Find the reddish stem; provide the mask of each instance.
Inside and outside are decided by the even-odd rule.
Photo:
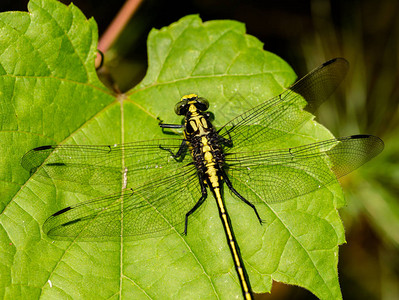
[[[108,50],[118,37],[132,16],[139,6],[143,0],[127,0],[100,39],[98,45],[98,49],[104,53]],[[96,63],[97,66],[97,60],[99,60],[99,56],[97,56]]]

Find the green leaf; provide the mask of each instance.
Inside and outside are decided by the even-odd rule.
[[[283,91],[296,77],[290,67],[279,57],[262,49],[263,45],[255,38],[245,34],[245,25],[232,21],[211,21],[202,23],[198,16],[187,16],[166,28],[151,31],[148,39],[149,69],[142,82],[126,94],[115,95],[98,80],[94,66],[97,41],[97,28],[93,19],[87,20],[74,5],[66,6],[53,0],[30,0],[29,13],[13,12],[0,14],[0,95],[1,99],[0,162],[0,262],[0,297],[8,299],[59,298],[125,297],[131,299],[241,299],[241,290],[213,198],[208,198],[201,213],[190,220],[187,237],[176,232],[166,236],[135,241],[84,242],[53,241],[43,234],[42,226],[47,217],[63,207],[88,199],[82,195],[61,190],[37,180],[20,167],[20,159],[30,148],[50,144],[113,144],[164,137],[158,126],[157,116],[169,123],[178,123],[181,119],[172,112],[174,106],[183,94],[196,93],[209,99],[217,127],[247,109]],[[336,209],[344,204],[340,187],[336,184],[294,200],[271,205],[259,205],[258,209],[265,222],[262,227],[249,207],[226,193],[226,203],[254,292],[269,292],[273,280],[301,286],[323,299],[341,299],[337,273],[338,245],[344,243],[344,231]],[[278,148],[289,147],[331,138],[331,134],[309,116],[308,122],[268,146]]]

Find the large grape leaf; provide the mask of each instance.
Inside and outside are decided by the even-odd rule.
[[[241,291],[214,200],[209,196],[201,213],[190,220],[188,235],[183,236],[177,232],[164,236],[136,241],[125,240],[100,242],[52,241],[40,229],[47,217],[63,207],[85,200],[83,195],[58,189],[35,178],[20,166],[20,158],[31,148],[48,144],[113,144],[163,137],[158,125],[157,116],[169,123],[178,123],[181,119],[173,113],[173,107],[183,94],[195,92],[209,99],[216,126],[221,125],[244,110],[279,93],[293,82],[296,76],[288,65],[277,56],[262,49],[263,45],[255,38],[245,34],[245,25],[232,21],[211,21],[202,23],[198,16],[188,16],[165,28],[151,31],[148,40],[149,69],[142,82],[126,94],[117,95],[110,91],[98,80],[94,65],[97,41],[97,28],[94,19],[87,20],[75,5],[66,6],[53,0],[30,0],[28,12],[12,12],[0,14],[0,228],[0,297],[5,299],[66,298],[195,299],[241,299]],[[344,242],[344,231],[336,209],[344,204],[338,183],[284,203],[258,205],[258,209],[265,223],[261,226],[249,207],[226,193],[226,203],[254,291],[259,293],[270,291],[273,280],[301,286],[323,299],[341,299],[337,273],[338,245]],[[281,148],[331,138],[330,133],[315,122],[309,114],[307,122],[268,146]]]

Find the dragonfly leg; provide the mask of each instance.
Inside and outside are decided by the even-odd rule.
[[[220,135],[219,136],[218,134],[218,139],[219,138],[221,143],[229,147],[232,147],[233,146],[233,142],[231,138],[230,133],[231,132],[227,131],[227,134],[229,138],[225,138]],[[219,135],[219,133],[222,128],[217,131],[217,132]],[[231,127],[234,128],[234,127],[235,126]]]
[[[194,206],[186,215],[185,218],[185,224],[184,235],[187,235],[188,221],[189,216],[195,212],[203,203],[206,200],[207,196],[207,191],[205,185],[201,179],[200,178],[200,182],[202,195],[195,205]]]
[[[251,207],[254,211],[261,225],[263,222],[256,208],[252,203],[247,200],[237,191],[235,189],[232,185],[232,184],[227,175],[223,170],[222,172],[224,181],[233,194],[235,194],[238,198]]]
[[[182,140],[182,142],[180,146],[178,151],[175,153],[173,153],[173,151],[171,149],[163,147],[162,145],[159,145],[159,148],[162,150],[168,151],[176,161],[181,161],[184,159],[186,152],[187,148],[187,144],[185,140]]]
[[[167,132],[164,130],[165,128],[172,129],[179,129],[184,128],[184,125],[180,124],[165,124],[164,125],[163,120],[161,120],[158,116],[157,120],[159,121],[158,125],[162,128],[162,131],[164,134],[177,135],[179,134],[175,132]]]
[[[224,145],[228,147],[232,147],[233,145],[233,143],[231,139],[227,139],[221,136],[219,136],[220,140],[220,142]]]
[[[168,128],[175,129],[184,128],[184,125],[182,124],[165,124],[164,125],[163,120],[161,120],[158,116],[157,121],[158,119],[159,123],[158,125],[162,128]]]

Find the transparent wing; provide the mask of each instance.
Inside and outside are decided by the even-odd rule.
[[[201,196],[200,188],[194,165],[187,165],[166,176],[157,177],[152,181],[142,186],[124,190],[120,192],[91,200],[72,206],[63,209],[49,217],[43,225],[43,231],[50,237],[56,239],[64,239],[97,240],[124,237],[130,237],[134,239],[139,239],[166,233],[175,230],[182,234],[184,227],[185,215],[195,204]]]
[[[44,146],[33,149],[23,156],[21,163],[25,169],[40,176],[46,182],[53,183],[63,189],[95,196],[106,194],[115,193],[126,187],[136,187],[156,177],[162,177],[174,172],[180,167],[191,161],[190,154],[177,161],[172,157],[171,152],[176,154],[182,143],[182,139],[161,139],[150,141],[133,143],[122,145],[88,146],[66,145]]]
[[[332,94],[343,79],[347,72],[349,64],[344,58],[336,58],[325,63],[309,73],[281,94],[253,108],[232,120],[222,127],[218,132],[225,139],[231,140],[235,151],[250,151],[262,149],[262,143],[275,139],[290,132],[312,117],[311,115],[303,112],[303,109],[312,113]]]
[[[311,192],[327,185],[356,169],[380,153],[384,147],[382,140],[377,137],[368,135],[358,135],[334,139],[298,147],[280,150],[262,151],[230,154],[226,158],[229,178],[236,190],[249,201],[254,202],[262,201],[269,203],[285,201]]]

